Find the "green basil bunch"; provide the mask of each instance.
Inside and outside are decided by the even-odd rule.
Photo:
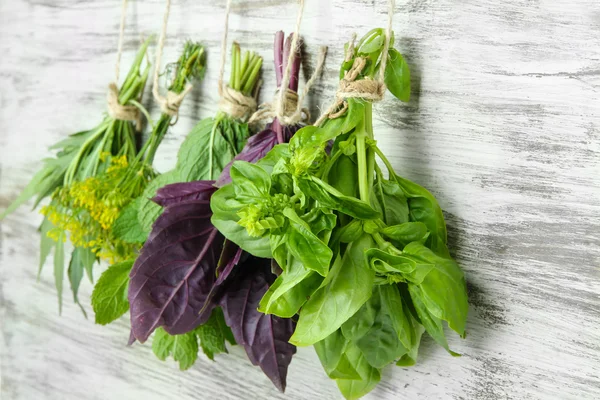
[[[296,328],[290,342],[298,346],[314,345],[326,372],[337,384],[346,398],[358,398],[373,389],[380,379],[380,369],[393,362],[403,367],[416,363],[419,344],[424,330],[451,354],[444,332],[444,323],[464,338],[468,307],[464,274],[448,253],[445,221],[439,204],[429,191],[397,174],[374,140],[372,124],[372,104],[357,98],[349,98],[343,115],[326,121],[321,127],[309,126],[298,131],[288,144],[278,145],[262,160],[255,164],[239,161],[234,163],[231,172],[232,183],[221,188],[212,197],[213,223],[225,237],[255,256],[274,258],[282,271],[261,300],[259,311],[283,317],[298,317]],[[354,64],[357,57],[364,66],[356,79],[373,79],[379,72],[385,38],[384,30],[376,29],[368,33],[352,51],[352,59],[342,64],[342,78]],[[386,87],[400,100],[408,100],[410,79],[407,65],[398,51],[390,47],[385,74]],[[377,157],[388,171],[383,172],[376,162]]]

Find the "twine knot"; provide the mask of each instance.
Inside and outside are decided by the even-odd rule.
[[[136,121],[140,118],[140,113],[137,107],[130,105],[123,105],[119,102],[118,97],[119,93],[117,85],[114,82],[109,84],[108,88],[107,99],[108,112],[111,117],[118,120],[129,121]]]
[[[184,89],[181,93],[177,93],[172,91],[168,91],[166,97],[164,97],[158,93],[158,86],[156,83],[153,88],[153,93],[155,100],[159,103],[162,113],[166,114],[172,117],[178,116],[179,109],[186,95],[193,89],[193,85],[187,83]]]
[[[384,97],[386,86],[382,79],[375,80],[368,77],[358,80],[356,80],[366,65],[366,59],[362,57],[356,57],[351,68],[347,71],[342,79],[339,83],[335,101],[323,115],[315,122],[314,126],[320,126],[325,119],[334,119],[344,115],[348,108],[347,98],[359,98],[373,102],[381,101]],[[355,34],[353,37],[348,48],[345,59],[346,61],[350,61],[354,46]]]
[[[298,93],[287,88],[283,94],[283,101],[282,103],[281,89],[277,89],[272,103],[264,103],[260,105],[258,110],[253,114],[249,121],[251,123],[267,119],[272,119],[277,118],[282,125],[295,125],[310,118],[310,114],[307,108],[298,108],[299,98]]]
[[[224,86],[221,91],[221,97],[218,106],[219,110],[227,114],[236,119],[242,119],[246,118],[254,113],[257,107],[257,102],[253,97],[247,96],[240,92],[228,86]]]

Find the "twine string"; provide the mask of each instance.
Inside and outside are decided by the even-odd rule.
[[[121,9],[121,13],[119,33],[117,48],[117,54],[115,66],[115,80],[108,85],[107,100],[108,113],[114,119],[126,121],[136,121],[138,128],[141,127],[141,114],[137,107],[129,105],[123,105],[119,102],[118,97],[119,94],[118,85],[120,69],[120,64],[123,48],[124,35],[128,0],[122,0]]]
[[[155,99],[161,108],[161,112],[170,116],[173,117],[178,115],[179,108],[185,97],[192,89],[194,87],[188,81],[181,93],[176,93],[172,91],[168,91],[166,96],[161,95],[159,91],[159,73],[162,55],[164,49],[166,38],[166,33],[170,11],[171,0],[166,0],[166,3],[162,27],[156,52],[154,76],[153,79],[153,87],[152,92]]]
[[[219,110],[226,113],[232,117],[238,119],[243,119],[253,114],[257,107],[257,103],[256,98],[258,93],[258,89],[261,84],[259,80],[253,97],[244,95],[243,93],[230,87],[223,82],[225,67],[227,49],[227,45],[229,18],[232,0],[227,0],[226,4],[224,28],[223,36],[221,46],[221,50],[220,65],[218,82],[219,106]]]
[[[377,79],[372,79],[368,78],[357,80],[356,79],[365,67],[367,61],[362,57],[356,57],[350,70],[346,71],[344,78],[340,80],[335,100],[331,106],[318,118],[314,125],[319,126],[328,118],[333,119],[342,115],[347,111],[348,107],[347,98],[359,98],[373,102],[380,101],[383,99],[386,89],[385,80],[385,69],[387,64],[389,45],[392,32],[392,26],[395,3],[395,0],[388,0],[388,21],[382,54],[379,68],[379,73]],[[354,51],[354,44],[356,37],[354,33],[346,51],[344,61],[351,61]]]

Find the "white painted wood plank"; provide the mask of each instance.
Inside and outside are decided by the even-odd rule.
[[[398,0],[394,25],[398,46],[412,67],[415,92],[408,106],[389,97],[375,107],[375,135],[399,172],[433,190],[447,214],[452,251],[468,275],[471,306],[467,340],[451,338],[451,346],[464,355],[453,359],[427,339],[418,365],[408,370],[390,366],[370,399],[600,399],[600,11],[597,0]],[[63,316],[58,316],[51,268],[46,269],[36,284],[39,216],[23,207],[0,224],[1,399],[86,399],[241,398],[340,399],[336,386],[326,377],[312,349],[300,349],[291,364],[286,395],[279,394],[238,347],[213,363],[203,357],[191,371],[180,372],[173,363],[158,362],[147,345],[125,346],[128,335],[126,319],[104,328],[85,320],[66,294]],[[120,2],[116,0],[19,0],[0,2],[0,210],[14,199],[47,154],[47,147],[69,133],[97,124],[104,109],[106,85],[112,80]],[[185,39],[203,40],[209,52],[209,69],[205,80],[185,102],[178,122],[159,151],[158,168],[164,171],[173,165],[177,148],[196,121],[215,112],[217,74],[224,2],[173,1],[165,59],[173,59]],[[308,0],[302,30],[307,51],[314,54],[320,45],[330,45],[326,73],[309,101],[314,115],[332,99],[343,44],[355,30],[359,35],[385,23],[385,1]],[[291,1],[235,1],[230,37],[265,56],[263,100],[269,100],[273,89],[272,40],[275,30],[291,30],[297,9]],[[157,33],[162,19],[163,1],[131,1],[123,66],[132,60],[140,36]],[[90,283],[83,284],[81,300],[89,304]]]

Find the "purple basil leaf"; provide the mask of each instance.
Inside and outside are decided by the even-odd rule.
[[[133,337],[143,343],[157,327],[162,326],[169,334],[180,334],[188,332],[202,323],[209,317],[213,307],[203,307],[216,279],[215,270],[222,248],[224,238],[210,222],[211,213],[209,200],[186,200],[181,203],[168,205],[155,223],[152,234],[141,250],[130,275],[128,294],[130,305]],[[202,308],[206,308],[205,312],[199,315]]]
[[[260,301],[275,278],[271,271],[271,260],[258,258],[250,256],[247,260],[239,264],[234,273],[229,278],[224,288],[220,301],[227,324],[231,329],[238,344],[243,345],[250,360],[254,365],[258,365],[280,391],[285,391],[287,371],[293,355],[296,351],[296,347],[288,342],[293,333],[295,324],[292,319],[286,319],[261,313],[257,310]]]
[[[206,309],[212,309],[218,302],[219,297],[222,292],[222,287],[233,270],[233,269],[240,261],[244,253],[242,249],[238,247],[235,243],[225,239],[222,252],[215,273],[217,277],[212,287],[205,300],[205,304],[199,312],[203,314]]]
[[[176,203],[179,203],[186,200],[209,200],[214,191],[214,181],[206,180],[200,181],[178,183],[170,184],[158,189],[156,196],[151,200],[163,207]]]
[[[231,166],[234,161],[241,160],[254,163],[262,158],[278,143],[277,136],[275,132],[267,128],[261,132],[250,137],[242,151],[223,169],[216,183],[216,186],[221,187],[231,182],[230,173]]]

